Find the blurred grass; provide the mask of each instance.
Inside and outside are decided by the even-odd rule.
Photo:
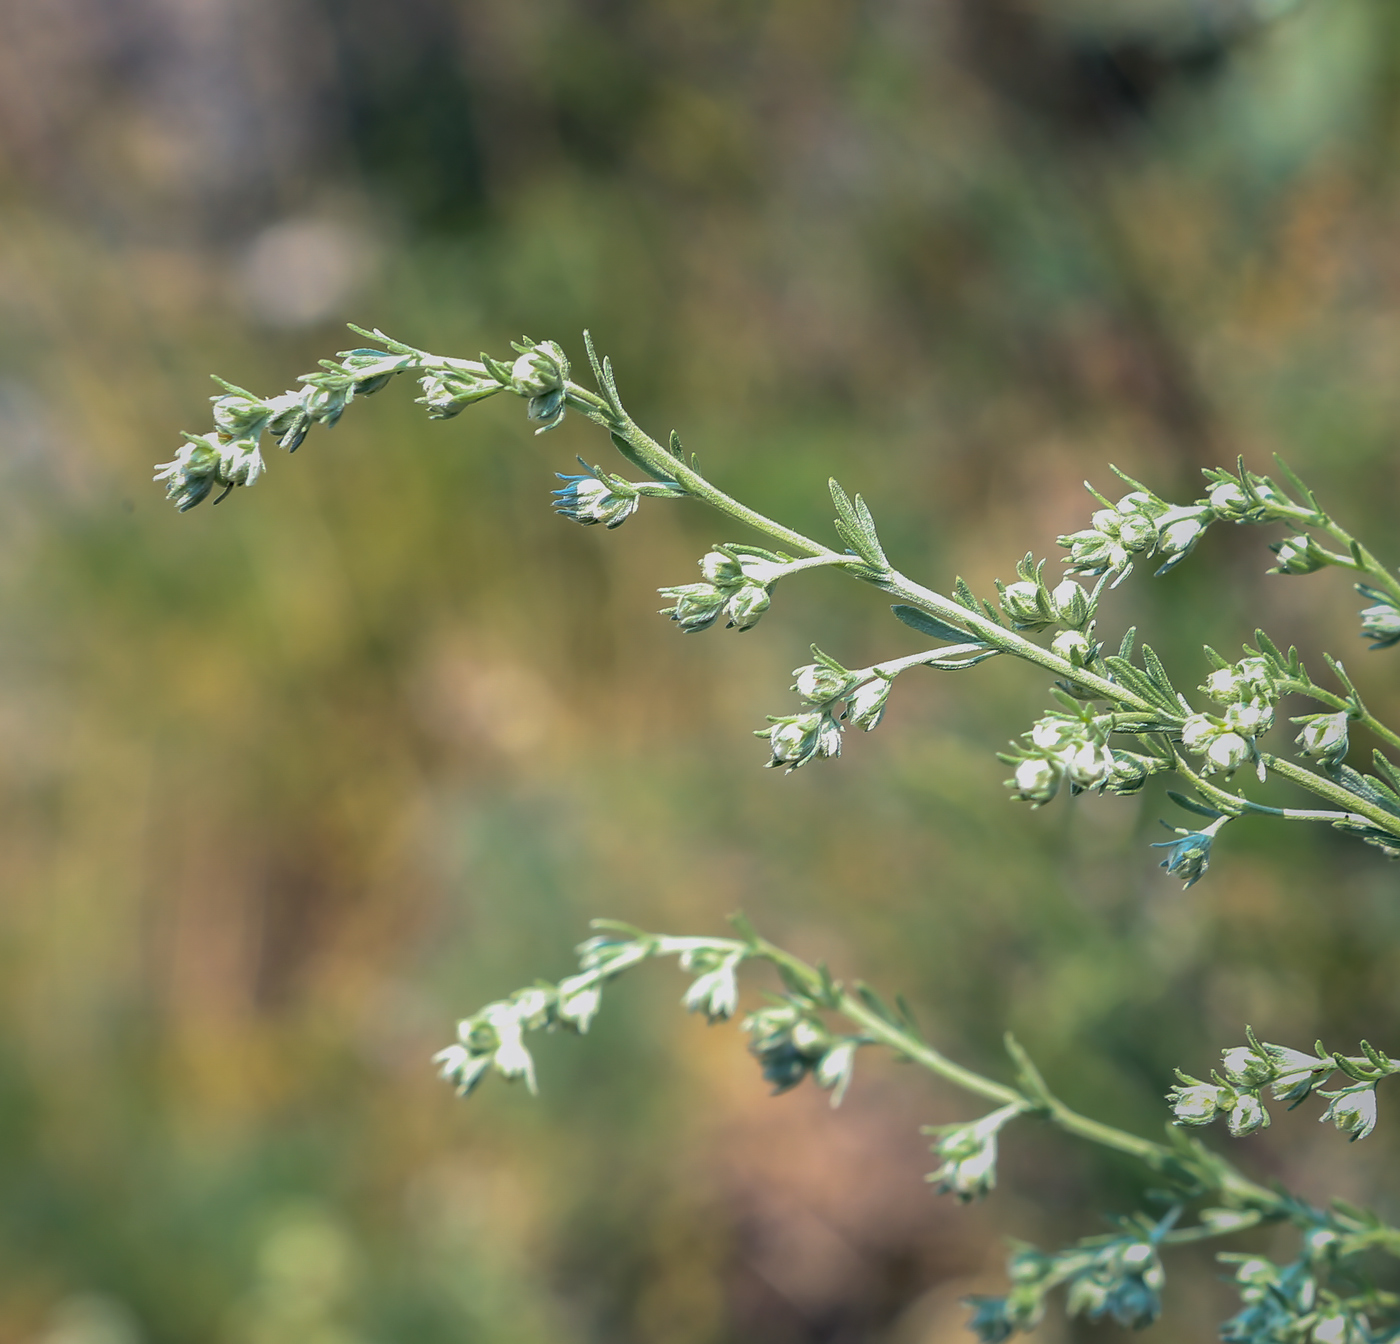
[[[465,356],[527,330],[580,354],[585,325],[614,358],[632,412],[654,432],[674,428],[728,489],[807,530],[827,528],[826,475],[865,493],[900,566],[944,588],[959,571],[981,589],[1082,519],[1112,460],[1168,495],[1190,495],[1199,465],[1279,451],[1384,554],[1394,549],[1396,20],[1363,0],[1322,2],[1223,58],[1213,81],[1165,80],[1143,107],[1082,120],[1048,92],[1056,54],[1112,36],[1089,11],[1017,30],[1024,83],[988,58],[973,10],[826,4],[413,8],[396,42],[427,31],[472,135],[434,139],[415,118],[414,61],[329,88],[361,119],[333,125],[308,187],[270,173],[224,211],[217,172],[193,182],[168,167],[211,152],[198,122],[152,124],[129,88],[62,124],[89,153],[61,180],[35,168],[11,106],[0,240],[0,792],[0,1023],[0,1341],[115,1344],[131,1341],[941,1340],[959,1335],[958,1295],[995,1286],[1003,1234],[1061,1242],[1134,1205],[1141,1174],[1034,1130],[1008,1139],[1001,1192],[971,1211],[929,1196],[916,1126],[972,1114],[969,1102],[873,1059],[840,1113],[804,1092],[770,1102],[735,1036],[680,1017],[666,969],[618,986],[588,1039],[544,1043],[539,1101],[497,1086],[459,1106],[426,1067],[457,1015],[538,975],[558,977],[595,913],[675,930],[715,931],[736,907],[798,951],[908,997],[941,1047],[992,1070],[1011,1026],[1072,1105],[1152,1133],[1173,1064],[1199,1070],[1250,1021],[1268,1040],[1394,1037],[1394,872],[1334,835],[1239,822],[1207,880],[1183,895],[1153,866],[1161,795],[1014,808],[992,752],[1043,708],[1037,679],[994,663],[965,678],[902,682],[883,726],[832,765],[781,778],[748,731],[788,704],[788,673],[812,642],[856,665],[917,647],[869,593],[825,575],[787,586],[757,632],[684,639],[654,614],[656,585],[687,581],[708,542],[740,538],[687,506],[648,506],[617,534],[574,529],[547,509],[552,472],[607,448],[581,421],[535,440],[512,404],[430,424],[395,385],[221,507],[178,518],[145,480],[182,428],[204,428],[208,370],[269,393],[347,341],[342,319]],[[1158,583],[1136,575],[1105,609],[1115,635],[1129,611],[1189,686],[1201,639],[1231,651],[1259,611],[1278,642],[1339,651],[1378,712],[1398,710],[1392,664],[1356,644],[1353,596],[1337,577],[1267,579],[1262,536],[1238,533]],[[262,225],[305,215],[353,224],[372,246],[322,319],[276,327],[250,303],[244,244]],[[1248,1168],[1318,1199],[1341,1193],[1397,1217],[1387,1126],[1358,1151],[1296,1115],[1237,1151]],[[1205,1252],[1177,1272],[1161,1338],[1197,1339],[1229,1310]],[[352,6],[262,18],[377,54],[381,20]],[[243,35],[249,103],[283,88],[288,57]]]

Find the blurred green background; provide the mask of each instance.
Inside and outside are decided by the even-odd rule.
[[[789,581],[757,631],[684,637],[655,614],[657,585],[687,582],[709,542],[750,540],[686,505],[649,504],[618,533],[580,529],[549,511],[553,473],[611,452],[581,419],[535,440],[514,400],[433,424],[396,384],[219,508],[177,517],[148,476],[207,415],[210,370],[269,395],[348,342],[349,319],[445,354],[503,353],[522,330],[580,354],[585,325],[613,357],[633,415],[658,434],[675,427],[715,479],[764,511],[827,536],[826,476],[867,495],[897,565],[941,589],[961,572],[981,590],[1085,519],[1111,460],[1174,499],[1196,495],[1199,467],[1281,452],[1392,562],[1400,414],[1400,7],[1380,0],[1319,0],[1270,24],[1262,0],[752,0],[45,0],[0,11],[0,1344],[734,1344],[963,1339],[963,1293],[998,1290],[1006,1235],[1058,1245],[1138,1205],[1140,1172],[1029,1125],[1007,1135],[1000,1191],[973,1209],[929,1193],[919,1125],[975,1116],[975,1102],[872,1056],[840,1112],[811,1088],[770,1100],[736,1033],[683,1016],[670,967],[621,982],[588,1039],[542,1042],[540,1099],[495,1083],[459,1104],[427,1064],[460,1015],[536,976],[561,977],[591,915],[704,933],[742,906],[769,936],[910,999],[932,1039],[963,1061],[1001,1071],[1000,1033],[1012,1026],[1072,1105],[1152,1134],[1173,1064],[1200,1072],[1244,1027],[1295,1045],[1399,1041],[1396,871],[1354,841],[1248,820],[1230,828],[1209,878],[1185,894],[1156,867],[1162,795],[1013,806],[993,753],[1046,706],[1042,681],[1019,664],[902,680],[883,725],[835,762],[782,778],[749,731],[793,703],[786,687],[812,640],[855,667],[920,646],[873,593],[829,575]],[[1393,654],[1366,654],[1342,577],[1269,578],[1265,535],[1215,529],[1195,560],[1159,582],[1135,575],[1106,603],[1101,628],[1116,638],[1129,613],[1190,687],[1203,639],[1232,651],[1260,619],[1279,642],[1340,653],[1378,713],[1400,713]],[[1316,1200],[1341,1193],[1398,1218],[1395,1126],[1352,1148],[1304,1107],[1231,1155]],[[1205,1249],[1173,1258],[1162,1341],[1210,1339],[1233,1298]],[[1046,1341],[1105,1334],[1050,1320]]]

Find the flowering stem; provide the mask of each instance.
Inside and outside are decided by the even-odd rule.
[[[858,996],[838,987],[834,997],[829,997],[828,983],[819,971],[769,941],[757,937],[750,945],[750,955],[765,959],[783,968],[791,978],[806,986],[810,996],[858,1024],[868,1036],[947,1081],[999,1105],[1019,1104],[1029,1113],[1039,1114],[1070,1134],[1137,1159],[1157,1172],[1169,1167],[1178,1158],[1171,1148],[1077,1113],[1047,1091],[1037,1076],[1033,1093],[993,1081],[950,1060],[916,1035],[914,1031],[889,1020]],[[1209,1171],[1217,1178],[1217,1192],[1231,1201],[1260,1211],[1261,1216],[1279,1216],[1287,1206],[1278,1194],[1249,1180],[1224,1160],[1212,1157]]]

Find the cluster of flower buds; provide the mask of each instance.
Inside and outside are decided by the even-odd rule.
[[[1069,572],[1089,575],[1116,574],[1115,585],[1131,571],[1135,558],[1157,555],[1163,560],[1156,573],[1167,572],[1187,557],[1216,515],[1207,505],[1173,506],[1140,486],[1114,503],[1093,491],[1104,507],[1092,514],[1090,527],[1058,538],[1059,544],[1071,552],[1067,564]]]
[[[1279,1340],[1304,1344],[1370,1344],[1378,1338],[1393,1338],[1389,1331],[1380,1336],[1372,1333],[1369,1319],[1358,1306],[1319,1291],[1315,1267],[1308,1255],[1281,1267],[1259,1255],[1225,1253],[1218,1259],[1237,1266],[1234,1280],[1238,1286],[1244,1309],[1221,1326],[1220,1338],[1227,1344],[1278,1344]]]
[[[1248,657],[1233,665],[1221,663],[1208,677],[1201,690],[1225,707],[1220,715],[1193,714],[1186,719],[1181,730],[1181,742],[1187,751],[1204,757],[1204,770],[1230,774],[1247,761],[1257,760],[1256,738],[1268,730],[1274,722],[1274,705],[1280,694],[1268,661],[1261,657]]]
[[[370,395],[411,364],[406,355],[365,348],[339,352],[338,361],[324,360],[320,372],[302,376],[303,389],[265,399],[218,379],[225,392],[212,398],[215,429],[201,436],[185,435],[186,441],[172,461],[158,465],[153,479],[166,482],[167,496],[182,513],[198,504],[220,485],[226,491],[254,483],[265,468],[259,445],[265,432],[283,449],[293,453],[300,445],[314,422],[332,428],[355,395]]]
[[[831,719],[837,717],[837,702],[844,701],[845,707],[840,716],[847,724],[865,731],[872,731],[881,721],[893,683],[893,674],[874,667],[857,670],[847,669],[814,645],[812,650],[817,662],[793,669],[794,683],[792,688],[810,708],[823,710]]]
[[[513,344],[519,355],[510,368],[509,377],[511,390],[528,399],[528,415],[531,420],[541,422],[537,434],[553,429],[561,423],[565,415],[566,387],[570,370],[570,364],[563,350],[555,341],[534,343],[525,337],[521,342]]]
[[[927,1176],[928,1181],[936,1183],[941,1193],[954,1193],[962,1202],[968,1202],[995,1189],[998,1140],[998,1133],[1009,1121],[1024,1112],[1025,1106],[1018,1102],[1003,1107],[971,1123],[925,1128],[924,1132],[938,1136],[931,1150],[943,1163],[938,1169]]]
[[[174,459],[157,467],[154,480],[166,482],[166,494],[180,512],[185,512],[204,500],[219,485],[227,492],[236,486],[253,484],[265,468],[257,439],[231,439],[222,437],[216,430],[200,436],[185,435],[187,442],[178,449]]]
[[[1017,1332],[1031,1332],[1043,1321],[1046,1295],[1055,1287],[1068,1285],[1066,1309],[1070,1316],[1083,1314],[1092,1319],[1111,1318],[1121,1325],[1140,1329],[1155,1322],[1160,1314],[1165,1275],[1157,1250],[1157,1238],[1167,1229],[1165,1224],[1155,1229],[1149,1225],[1136,1234],[1092,1238],[1050,1256],[1031,1246],[1019,1246],[1007,1261],[1012,1287],[1007,1295],[999,1297],[975,1296],[964,1300],[975,1309],[968,1326],[984,1344],[1001,1344]]]
[[[772,1084],[775,1095],[796,1086],[810,1073],[819,1086],[831,1092],[833,1107],[841,1102],[852,1076],[856,1051],[862,1038],[834,1035],[803,1006],[793,1003],[782,1003],[757,1010],[742,1021],[741,1029],[750,1036],[749,1050],[759,1062],[763,1077]]]
[[[1013,777],[1005,782],[1015,798],[1039,806],[1053,799],[1066,780],[1072,792],[1108,785],[1117,767],[1114,753],[1107,745],[1107,720],[1071,716],[1051,711],[1043,716],[1024,737],[1014,754],[1001,754],[1000,759],[1015,766]]]
[[[441,1077],[453,1084],[460,1095],[469,1095],[491,1069],[507,1080],[523,1079],[531,1092],[536,1091],[533,1059],[524,1043],[524,1033],[541,1028],[552,1031],[560,1028],[586,1034],[600,1006],[602,986],[607,980],[651,954],[652,948],[647,942],[601,935],[588,940],[577,949],[581,972],[554,985],[542,983],[519,990],[503,1000],[494,1002],[458,1024],[458,1042],[433,1055]]]
[[[1376,603],[1360,612],[1363,637],[1372,639],[1371,649],[1387,648],[1400,641],[1400,612],[1385,593],[1368,586],[1359,584],[1355,587],[1364,596]]]
[[[1309,534],[1298,534],[1277,543],[1271,543],[1270,548],[1276,555],[1276,563],[1270,572],[1285,575],[1300,575],[1314,573],[1332,562],[1328,555]]]
[[[1212,483],[1207,495],[1207,503],[1215,516],[1225,521],[1257,523],[1271,521],[1278,507],[1288,505],[1289,501],[1271,481],[1251,473],[1239,476],[1221,469],[1207,471],[1206,476]]]
[[[578,475],[555,473],[565,484],[563,488],[553,492],[556,512],[584,525],[604,524],[610,529],[618,527],[638,509],[640,497],[678,498],[687,492],[678,485],[653,481],[631,482],[607,472],[597,465],[591,468],[580,458],[586,472]]]
[[[1239,1138],[1269,1125],[1271,1119],[1263,1103],[1264,1088],[1271,1089],[1274,1099],[1297,1105],[1315,1090],[1330,1103],[1320,1120],[1334,1124],[1354,1140],[1368,1136],[1376,1122],[1376,1082],[1398,1070],[1389,1058],[1362,1041],[1364,1057],[1355,1059],[1327,1054],[1319,1044],[1315,1055],[1276,1045],[1260,1042],[1248,1031],[1249,1044],[1225,1050],[1220,1068],[1212,1071],[1212,1082],[1202,1081],[1177,1070],[1178,1084],[1168,1095],[1178,1125],[1202,1126],[1225,1114],[1231,1134]],[[1330,1092],[1321,1087],[1339,1069],[1354,1081],[1348,1086]]]
[[[445,366],[429,370],[419,381],[423,394],[415,403],[425,406],[430,419],[450,419],[461,413],[466,407],[501,391],[501,384],[470,369]]]
[[[1083,633],[1091,629],[1097,603],[1097,592],[1091,596],[1073,579],[1065,579],[1051,591],[1043,577],[1045,561],[1033,565],[1033,556],[1029,553],[1017,564],[1018,580],[1008,585],[997,583],[1002,611],[1014,629],[1035,630],[1056,626],[1062,627],[1065,633],[1079,633],[1085,647],[1088,642]]]
[[[842,727],[830,711],[825,709],[781,716],[769,716],[770,728],[755,730],[755,735],[769,740],[771,757],[764,765],[768,768],[785,767],[788,774],[813,760],[840,756]]]
[[[682,998],[682,1004],[688,1012],[704,1012],[709,1023],[727,1021],[737,1009],[739,994],[736,971],[746,955],[742,949],[723,953],[711,948],[697,948],[683,953],[680,958],[680,968],[696,977]]]
[[[675,620],[687,634],[704,630],[724,616],[729,627],[745,630],[752,628],[771,605],[771,591],[777,580],[787,572],[788,564],[781,556],[755,547],[729,545],[710,551],[700,560],[703,582],[659,589],[661,595],[674,599],[674,605],[660,611]]]
[[[1295,740],[1304,755],[1319,760],[1327,769],[1335,769],[1346,757],[1349,747],[1349,728],[1350,714],[1346,710],[1307,715],[1295,718],[1291,721],[1303,725]]]
[[[518,991],[509,998],[488,1005],[472,1017],[459,1023],[459,1041],[434,1055],[441,1077],[453,1084],[460,1095],[469,1095],[491,1069],[507,1080],[523,1079],[532,1093],[537,1091],[533,1059],[523,1040],[525,1031],[552,1025],[556,1018],[559,993],[553,988],[537,987]]]

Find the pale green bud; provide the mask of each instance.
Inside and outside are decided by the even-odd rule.
[[[1311,536],[1304,533],[1270,545],[1278,560],[1272,572],[1287,575],[1295,575],[1313,573],[1325,567],[1329,563],[1326,554]]]
[[[1014,790],[1014,796],[1019,800],[1030,802],[1034,806],[1039,806],[1053,799],[1058,791],[1064,770],[1057,762],[1042,758],[1029,758],[1019,762],[1015,768],[1013,778],[1005,783]]]
[[[1065,579],[1052,591],[1051,598],[1057,621],[1060,625],[1081,630],[1093,614],[1089,597],[1082,586],[1073,579]]]
[[[809,703],[821,705],[846,695],[856,676],[843,668],[839,670],[824,664],[815,663],[794,669],[793,674],[796,679],[792,689]]]
[[[841,728],[828,712],[814,712],[771,718],[772,727],[757,731],[756,735],[768,738],[773,757],[766,763],[769,768],[786,766],[788,773],[817,758],[840,756]]]
[[[814,1077],[818,1085],[832,1093],[831,1102],[832,1107],[839,1106],[851,1081],[858,1042],[848,1039],[835,1045],[822,1056],[814,1072]]]
[[[553,341],[545,341],[520,354],[512,366],[510,375],[512,388],[522,395],[532,398],[543,397],[562,388],[568,377],[570,364],[561,347]]]
[[[1203,754],[1222,729],[1207,716],[1202,714],[1196,714],[1186,719],[1181,730],[1182,745],[1189,751],[1195,754]]]
[[[1251,1046],[1239,1046],[1222,1051],[1222,1071],[1230,1082],[1236,1086],[1249,1089],[1271,1081],[1277,1071],[1272,1059],[1261,1057]]]
[[[1079,745],[1064,760],[1066,772],[1073,783],[1082,788],[1090,788],[1102,784],[1114,769],[1114,759],[1111,748],[1090,742]]]
[[[1321,760],[1331,767],[1339,764],[1345,757],[1348,751],[1349,714],[1343,710],[1335,713],[1314,715],[1302,720],[1304,726],[1295,740],[1305,755]]]
[[[1051,644],[1051,651],[1077,666],[1081,666],[1088,660],[1092,647],[1091,641],[1079,630],[1072,629],[1063,631],[1055,637]]]
[[[1003,612],[1017,629],[1031,629],[1040,628],[1054,623],[1055,617],[1053,611],[1042,608],[1040,584],[1030,581],[1019,581],[1007,585],[1001,595],[1000,604]]]
[[[1237,1094],[1229,1104],[1227,1114],[1227,1122],[1230,1134],[1235,1137],[1244,1137],[1270,1124],[1270,1117],[1258,1096],[1251,1092],[1242,1092]]]
[[[1229,774],[1236,770],[1246,761],[1250,759],[1251,749],[1247,739],[1234,732],[1226,731],[1220,733],[1211,740],[1205,752],[1205,765],[1208,770]]]
[[[1349,1134],[1352,1142],[1371,1134],[1377,1119],[1377,1103],[1374,1085],[1361,1085],[1354,1088],[1346,1088],[1336,1092],[1324,1092],[1320,1094],[1331,1099],[1328,1109],[1321,1118],[1322,1122],[1332,1121],[1340,1131]]]
[[[1217,1086],[1193,1080],[1189,1083],[1175,1086],[1166,1098],[1171,1102],[1176,1125],[1201,1126],[1211,1123],[1229,1101],[1229,1094]]]
[[[1218,702],[1227,703],[1235,701],[1238,697],[1243,680],[1235,668],[1222,668],[1214,671],[1207,677],[1205,684],[1202,688],[1210,697]]]
[[[736,974],[737,958],[731,956],[717,967],[698,976],[687,990],[682,1001],[684,1007],[691,1012],[703,1011],[710,1023],[728,1020],[737,1009],[739,993]]]
[[[561,981],[558,986],[557,1015],[561,1022],[582,1034],[586,1033],[601,1005],[601,988],[595,983],[589,983],[587,976],[578,976]]]
[[[1248,512],[1251,506],[1248,499],[1240,485],[1233,481],[1221,481],[1212,487],[1207,496],[1210,507],[1220,517],[1229,520],[1239,520]]]
[[[879,725],[893,684],[890,679],[878,676],[856,689],[847,701],[846,717],[849,724],[869,732]]]
[[[1253,700],[1228,706],[1223,716],[1226,727],[1246,737],[1258,736],[1269,729],[1274,721],[1274,711],[1272,706],[1266,702]]]
[[[729,626],[742,631],[751,629],[771,606],[771,596],[768,587],[755,583],[745,583],[728,597],[725,608]]]

